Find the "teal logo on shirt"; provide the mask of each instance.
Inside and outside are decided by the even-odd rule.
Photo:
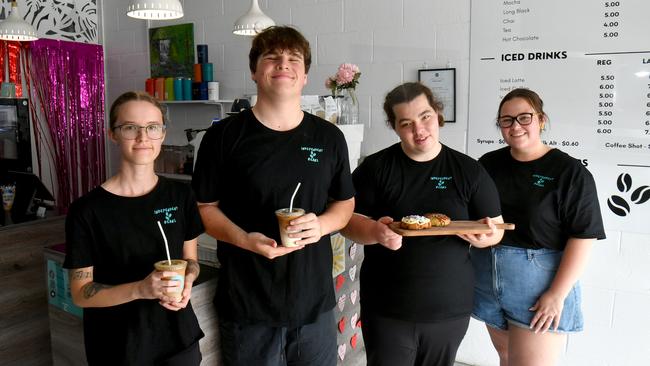
[[[554,178],[541,175],[537,174],[533,174],[533,185],[540,187],[545,187],[546,183],[554,180]]]
[[[451,181],[453,177],[447,176],[439,176],[441,177],[435,176],[433,176],[429,179],[436,182],[434,189],[447,189],[449,181]]]
[[[308,152],[307,161],[315,163],[319,163],[319,157],[318,159],[319,154],[323,152],[323,149],[314,147],[302,146],[300,151],[306,151]]]
[[[161,220],[163,224],[171,224],[176,223],[176,219],[174,217],[174,212],[178,210],[178,206],[174,206],[174,207],[163,208],[154,210],[154,215],[162,215]]]

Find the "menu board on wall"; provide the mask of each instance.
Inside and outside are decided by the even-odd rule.
[[[525,87],[536,91],[544,101],[544,108],[550,119],[542,136],[546,144],[564,151],[583,162],[595,177],[606,229],[650,233],[646,218],[650,216],[650,22],[646,19],[650,11],[650,0],[621,0],[617,1],[583,0],[566,1],[552,0],[504,0],[498,1],[474,0],[471,9],[470,87],[468,153],[474,157],[505,146],[495,122],[498,105],[502,97],[514,88]]]

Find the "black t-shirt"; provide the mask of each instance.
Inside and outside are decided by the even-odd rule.
[[[94,281],[101,284],[116,285],[142,280],[154,270],[153,263],[166,258],[164,240],[158,226],[157,221],[161,223],[168,241],[171,258],[182,258],[183,242],[195,238],[204,231],[194,197],[188,184],[176,183],[159,176],[158,184],[150,193],[137,197],[126,197],[118,196],[98,187],[74,202],[70,207],[66,222],[66,256],[63,268],[73,269],[93,266]],[[87,357],[90,365],[152,365],[178,353],[197,342],[203,335],[191,305],[179,311],[171,311],[164,308],[155,300],[136,300],[128,303],[110,307],[84,309],[84,335]]]
[[[534,249],[544,248],[564,250],[569,237],[605,239],[605,234],[594,179],[588,170],[576,159],[557,149],[552,149],[539,159],[527,162],[516,161],[511,155],[509,146],[485,154],[479,159],[495,182],[499,191],[504,220],[516,224],[515,230],[505,232],[502,244],[518,247]]]
[[[324,212],[329,199],[340,201],[353,197],[354,190],[350,173],[347,148],[343,134],[335,125],[307,113],[297,127],[289,131],[278,132],[266,127],[256,119],[252,111],[248,110],[224,120],[208,129],[202,141],[193,177],[193,185],[199,202],[219,202],[219,207],[230,220],[247,232],[260,232],[280,243],[279,230],[274,210],[289,206],[291,196],[298,182],[302,183],[294,201],[294,206],[319,215]],[[221,267],[219,284],[215,300],[221,317],[246,324],[263,324],[273,326],[299,325],[314,322],[318,315],[332,308],[335,304],[331,274],[332,254],[329,235],[324,235],[318,243],[308,245],[303,249],[272,260],[232,245],[219,245],[217,251]]]
[[[456,236],[445,236],[403,237],[403,246],[395,252],[380,245],[365,246],[365,256],[361,271],[361,305],[363,311],[409,321],[429,322],[457,318],[470,314],[472,309],[474,280],[472,267],[469,257],[469,244]],[[399,222],[403,216],[433,212],[445,213],[453,220],[477,220],[487,216],[494,217],[501,215],[496,187],[484,169],[473,159],[443,145],[439,155],[431,161],[417,162],[407,157],[398,143],[368,157],[363,162],[354,172],[353,177],[357,191],[355,211],[376,219],[386,215]]]

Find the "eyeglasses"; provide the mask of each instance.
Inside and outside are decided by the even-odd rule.
[[[120,135],[125,139],[129,140],[133,140],[137,138],[141,129],[144,129],[148,138],[155,140],[161,139],[163,137],[166,126],[162,124],[151,124],[144,126],[138,126],[134,124],[123,124],[125,125],[116,126],[111,129],[113,130],[120,129]]]
[[[511,127],[514,123],[516,121],[522,126],[531,124],[533,120],[533,116],[539,113],[522,113],[516,116],[509,116],[505,115],[497,118],[497,125],[502,128],[507,128]]]

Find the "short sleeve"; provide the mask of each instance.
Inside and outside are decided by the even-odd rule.
[[[222,129],[219,125],[226,122],[223,122],[208,129],[201,142],[198,152],[192,178],[192,187],[194,191],[196,200],[203,203],[214,202],[219,200],[220,185],[218,172],[222,169],[222,163],[223,159],[222,152],[222,148],[219,143]]]
[[[569,237],[580,238],[589,238],[604,239],[605,235],[601,212],[599,205],[596,187],[593,177],[589,171],[580,165],[579,172],[574,178],[567,192],[567,196],[563,203],[565,216],[563,220],[566,226],[567,233]]]
[[[184,236],[184,240],[186,241],[194,239],[204,232],[204,227],[198,209],[196,200],[193,193],[191,189],[187,189],[186,195],[185,206],[185,218],[186,226]]]
[[[372,170],[373,165],[370,161],[366,160],[363,163],[357,167],[352,175],[354,186],[357,192],[355,198],[355,212],[371,217],[376,216],[378,209],[376,205],[377,202],[376,197],[377,194],[375,186],[376,176],[376,172]]]
[[[496,217],[501,215],[501,211],[499,194],[496,185],[483,166],[478,164],[475,189],[470,199],[469,206],[469,214],[471,219],[480,219],[486,217]]]
[[[336,160],[330,188],[328,192],[329,197],[335,200],[340,201],[349,199],[355,196],[355,190],[350,171],[349,158],[348,153],[347,144],[343,135],[340,131],[337,131],[336,138]]]
[[[68,269],[81,268],[93,266],[92,253],[93,237],[90,226],[83,216],[82,211],[82,205],[78,200],[70,206],[66,219],[65,225],[66,245],[66,256],[64,262],[63,267]]]

